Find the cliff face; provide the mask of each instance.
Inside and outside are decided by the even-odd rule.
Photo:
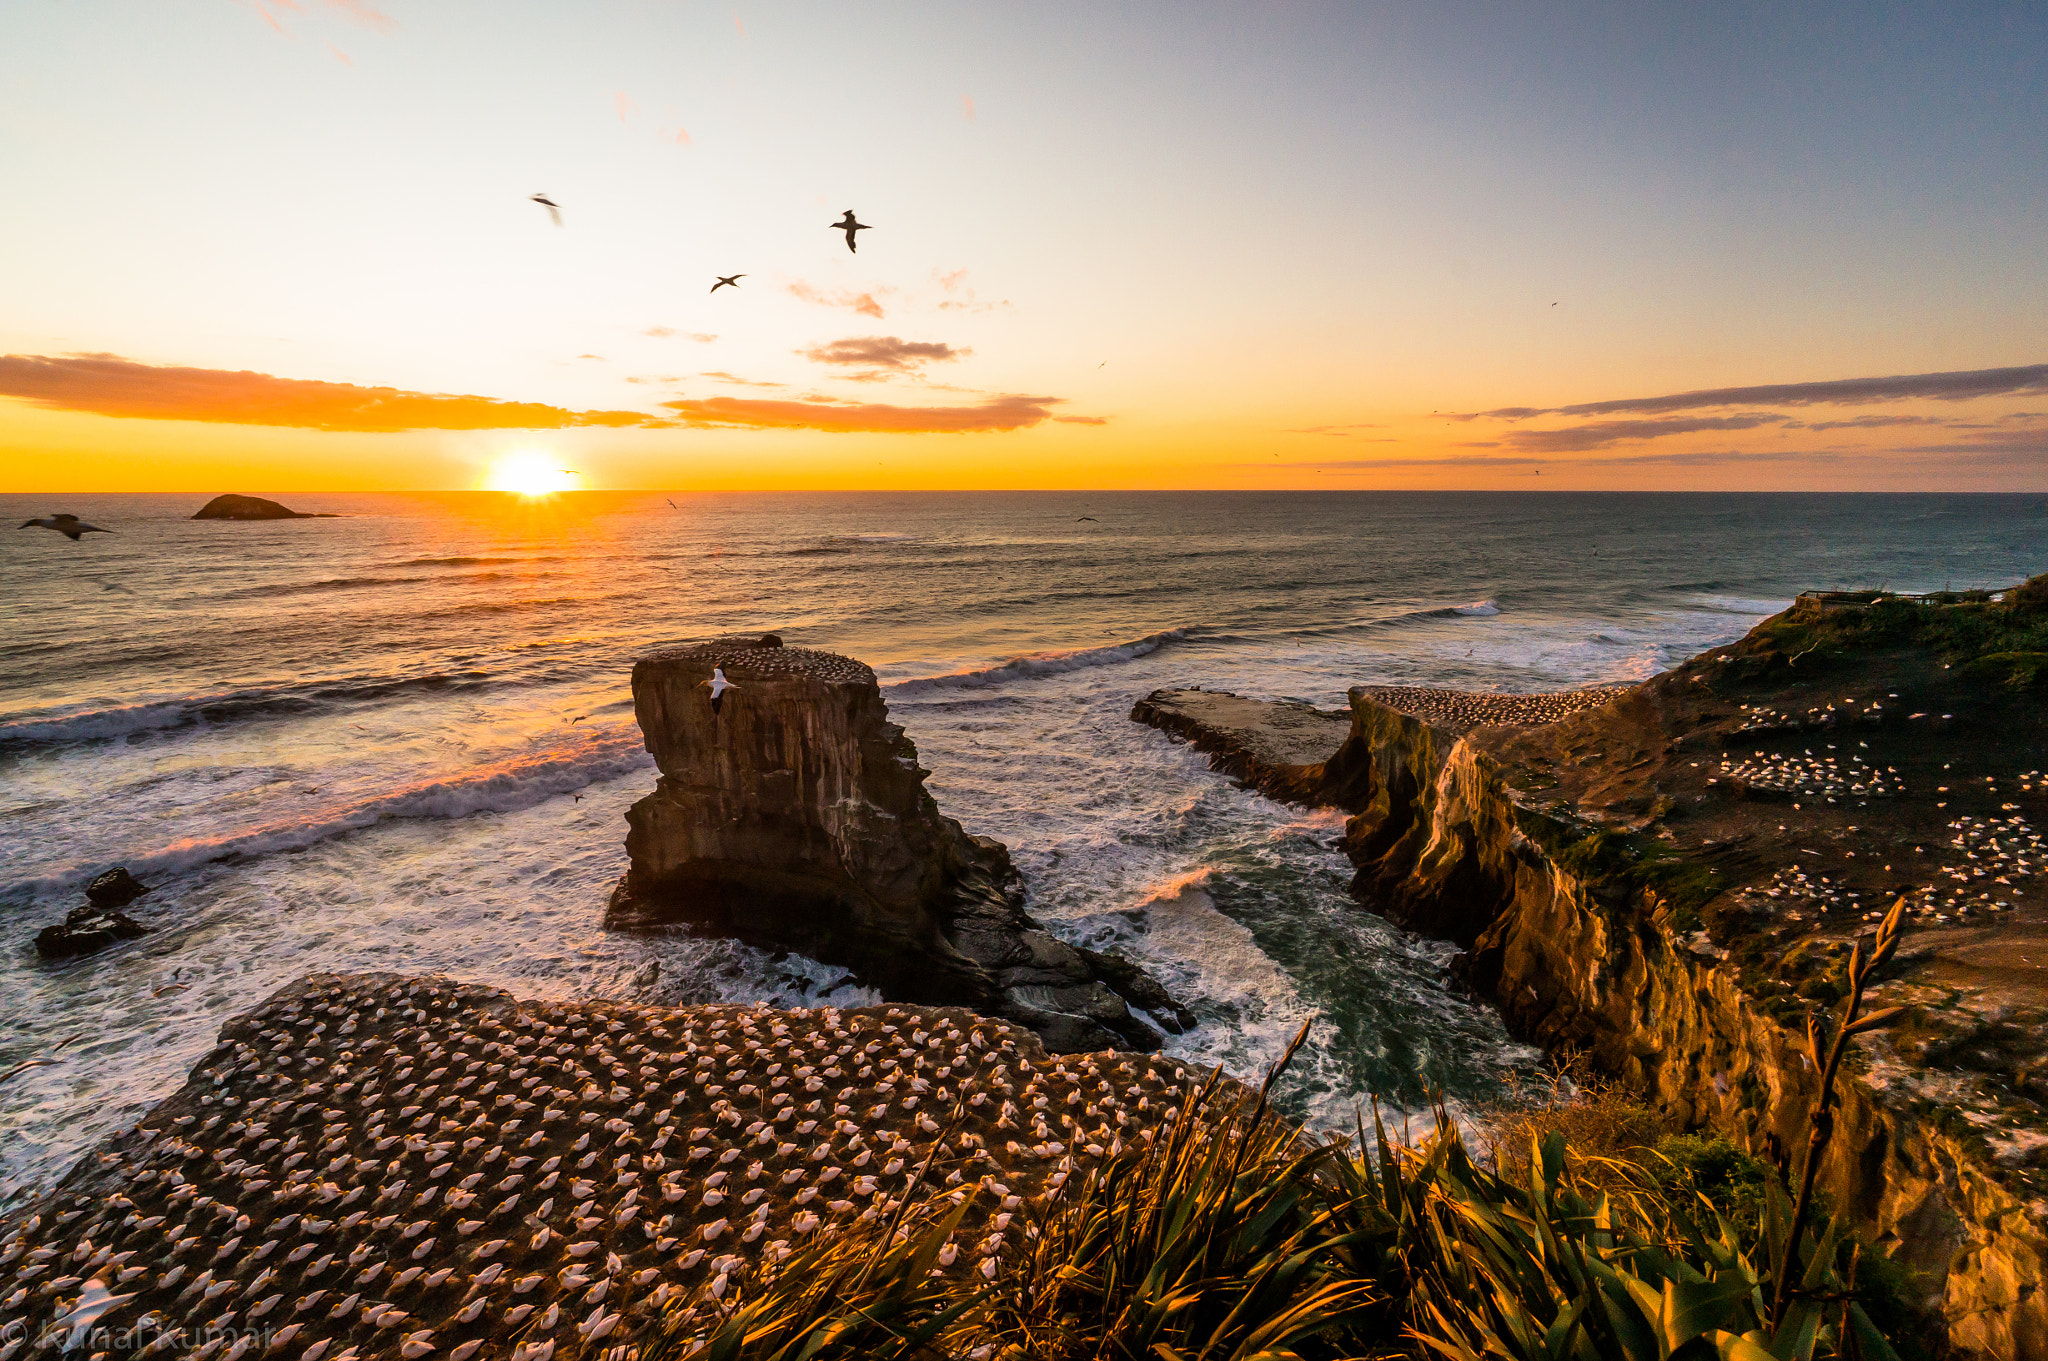
[[[850,967],[895,1001],[964,1005],[1023,1024],[1058,1051],[1158,1046],[1158,1033],[1130,1014],[1127,998],[1173,1031],[1192,1023],[1155,982],[1123,960],[1060,943],[1023,912],[1021,882],[1004,847],[942,816],[928,792],[914,745],[888,715],[872,672],[860,662],[826,653],[727,641],[641,659],[632,673],[636,716],[662,774],[655,790],[628,812],[630,867],[607,909],[607,926],[630,929],[680,921]],[[714,713],[706,681],[717,664],[734,686]]]
[[[1672,901],[1655,885],[1598,861],[1574,867],[1572,849],[1598,833],[1559,811],[1536,811],[1513,796],[1499,763],[1483,748],[1504,746],[1501,730],[1455,737],[1355,692],[1352,736],[1327,765],[1329,799],[1356,811],[1346,834],[1361,897],[1409,928],[1467,945],[1466,973],[1477,991],[1496,1000],[1514,1029],[1550,1047],[1576,1049],[1641,1090],[1682,1124],[1722,1130],[1760,1154],[1783,1158],[1801,1146],[1817,1083],[1792,1031],[1766,1011],[1713,944],[1683,944]],[[1928,1305],[1947,1318],[1952,1341],[1965,1356],[2048,1358],[2048,1243],[2037,1211],[1985,1155],[1980,1142],[1933,1119],[1910,1085],[1885,1081],[1884,1039],[1868,1039],[1873,1074],[1848,1078],[1820,1185],[1838,1211],[1851,1215],[1924,1284]]]

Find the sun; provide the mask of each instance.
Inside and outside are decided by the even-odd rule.
[[[582,474],[558,466],[557,457],[541,451],[525,450],[506,454],[492,465],[482,483],[483,489],[516,493],[528,497],[541,497],[557,492],[578,489]]]

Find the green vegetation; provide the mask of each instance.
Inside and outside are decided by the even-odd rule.
[[[1897,1357],[1885,1334],[1906,1335],[1898,1280],[1814,1204],[1812,1175],[1831,1132],[1832,1085],[1825,1089],[1796,1189],[1720,1137],[1660,1135],[1654,1115],[1610,1090],[1548,1109],[1584,1142],[1536,1118],[1495,1128],[1496,1149],[1479,1157],[1442,1107],[1430,1135],[1414,1146],[1393,1145],[1377,1116],[1355,1144],[1312,1145],[1271,1111],[1266,1098],[1284,1058],[1254,1100],[1232,1110],[1220,1076],[1187,1100],[1168,1137],[1130,1150],[999,1227],[1011,1248],[996,1266],[951,1249],[974,1191],[940,1190],[818,1242],[752,1280],[722,1277],[642,1348],[642,1361],[848,1361],[855,1356],[893,1361],[1314,1361],[1397,1357],[1457,1361],[1765,1361]],[[1858,1016],[1862,983],[1881,961],[1882,945],[1851,968],[1851,996],[1829,1044],[1812,1032],[1813,1058],[1832,1078],[1846,1036],[1886,1018]]]
[[[1832,658],[1877,647],[1917,646],[1930,650],[1945,664],[1960,668],[1970,679],[2016,687],[2048,684],[2048,574],[2007,592],[2004,601],[1993,601],[1987,591],[1951,593],[1913,599],[1873,591],[1865,603],[1826,609],[1796,608],[1758,627],[1757,638],[1803,667]]]

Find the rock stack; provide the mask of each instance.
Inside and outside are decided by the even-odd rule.
[[[911,740],[889,720],[873,671],[849,657],[781,646],[774,637],[727,640],[650,655],[635,665],[632,681],[637,719],[662,778],[628,813],[630,867],[611,899],[605,924],[618,930],[684,923],[848,967],[893,1001],[964,1006],[1024,1025],[1056,1052],[1158,1047],[1160,1032],[1131,1014],[1132,1002],[1175,1033],[1193,1023],[1156,982],[1121,957],[1080,949],[1055,939],[1023,911],[1021,880],[1001,843],[970,835],[937,811]],[[714,711],[707,682],[717,666],[734,687]]]

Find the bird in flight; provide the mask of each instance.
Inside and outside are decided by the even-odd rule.
[[[709,291],[715,293],[719,288],[727,286],[737,287],[737,281],[747,276],[743,273],[730,276],[714,276],[718,279]]]
[[[1089,516],[1082,516],[1077,518],[1076,522],[1091,521],[1097,521],[1097,517]]]
[[[672,498],[666,498],[667,502],[672,508],[679,509],[673,501]]]
[[[63,534],[75,542],[88,532],[114,532],[82,522],[77,516],[67,513],[26,520],[20,527],[40,527]]]
[[[843,230],[850,251],[857,251],[856,238],[855,234],[860,230],[870,229],[868,225],[858,223],[852,210],[846,210],[841,220],[831,225],[834,230]]]
[[[531,196],[531,200],[547,208],[554,223],[558,227],[562,225],[562,217],[558,205],[554,202],[544,193],[537,193]]]
[[[721,666],[715,665],[710,679],[699,683],[711,690],[710,701],[714,718],[721,709],[725,691],[740,688],[727,680]]]

